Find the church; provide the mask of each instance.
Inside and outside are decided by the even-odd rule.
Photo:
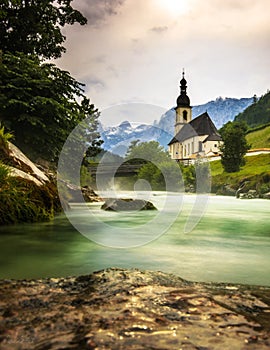
[[[222,140],[215,126],[207,112],[204,113],[193,119],[192,118],[192,108],[190,105],[190,100],[187,94],[187,83],[183,71],[183,76],[180,82],[180,94],[177,100],[175,126],[175,135],[168,145],[171,158],[176,160],[183,161],[195,160],[197,158],[204,157],[212,157],[220,155],[220,147]]]

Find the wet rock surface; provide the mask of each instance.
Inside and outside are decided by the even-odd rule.
[[[157,208],[150,202],[145,200],[139,199],[133,199],[129,198],[119,199],[109,198],[111,199],[106,199],[105,203],[101,206],[101,209],[108,211],[131,211],[150,210],[157,210]]]
[[[112,268],[107,270],[97,272],[87,276],[24,281],[6,280],[0,281],[0,349],[35,349],[39,350],[48,349],[176,349],[223,349],[237,350],[242,349],[260,350],[270,348],[270,287],[219,284],[191,283],[173,275],[160,272],[142,271],[134,269],[130,270]]]

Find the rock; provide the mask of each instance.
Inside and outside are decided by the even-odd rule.
[[[263,198],[266,199],[270,199],[270,192],[263,194]]]
[[[68,193],[67,197],[67,201],[71,203],[78,203],[82,202],[82,195],[85,202],[99,202],[103,200],[95,193],[95,192],[92,188],[88,186],[84,186],[82,187],[72,184],[65,182],[67,181],[62,180],[61,182]],[[64,193],[64,188],[63,191]]]
[[[240,193],[239,198],[242,199],[252,199],[259,198],[259,196],[256,190],[250,190],[246,193]]]
[[[226,184],[221,187],[223,188],[219,188],[216,194],[219,195],[231,196],[235,196],[235,191],[236,193],[235,189],[234,189],[228,184]]]
[[[8,165],[10,164],[11,166],[16,168],[34,177],[40,181],[43,184],[49,181],[48,177],[27,157],[24,153],[20,151],[20,149],[13,144],[9,142],[8,144],[9,152],[8,161]]]
[[[125,198],[123,199],[106,199],[105,203],[101,206],[101,209],[108,211],[131,211],[150,210],[157,210],[157,208],[150,202],[145,200],[135,199]]]
[[[55,214],[62,211],[61,204],[58,195],[55,178],[50,178],[42,171],[24,154],[14,145],[9,142],[5,144],[5,148],[0,146],[0,161],[10,170],[5,181],[1,186],[1,190],[4,195],[0,206],[0,225],[13,224],[23,222],[34,222],[48,220],[52,219]],[[2,201],[6,194],[7,201]],[[12,176],[16,179],[11,179]]]
[[[136,349],[213,349],[218,350],[235,349],[269,350],[270,338],[270,287],[188,282],[175,275],[156,271],[143,271],[136,269],[124,269],[112,268],[93,273],[85,276],[24,281],[0,281],[0,349],[36,350],[49,349],[111,349],[115,350]]]
[[[18,169],[13,167],[8,167],[10,170],[10,175],[12,176],[21,178],[29,180],[35,183],[36,185],[41,186],[44,184],[39,180],[33,176],[24,172],[24,171]]]

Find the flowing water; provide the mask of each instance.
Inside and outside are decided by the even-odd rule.
[[[163,208],[165,193],[157,193],[151,197],[151,201],[156,205],[159,211],[155,212],[106,212],[100,210],[100,203],[91,204],[88,212],[84,207],[76,206],[68,215],[82,222],[92,220],[91,215],[101,221],[89,226],[91,233],[90,238],[105,245],[98,244],[78,232],[70,223],[64,215],[56,217],[54,221],[47,223],[17,225],[6,227],[0,227],[0,278],[34,278],[88,274],[97,270],[113,266],[118,267],[160,270],[176,274],[188,280],[199,281],[227,282],[249,284],[270,285],[270,201],[257,199],[243,200],[230,197],[210,196],[204,215],[195,228],[189,233],[184,233],[184,228],[196,196],[188,195],[183,197],[183,205],[177,218],[172,220],[172,224],[166,232],[159,236],[159,225],[153,221],[155,216],[162,212],[164,219],[170,217],[171,206],[167,211]],[[130,239],[134,247],[118,248],[106,243],[107,235],[112,242],[116,231],[125,232],[125,237],[121,236],[127,243]],[[175,208],[178,204],[179,194],[172,194],[170,199],[175,200]],[[136,246],[132,240],[134,236],[134,231],[138,242],[147,244]],[[120,239],[116,233],[115,240]]]

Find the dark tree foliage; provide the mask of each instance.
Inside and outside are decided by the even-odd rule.
[[[230,173],[239,171],[241,166],[245,165],[245,161],[244,157],[246,153],[250,146],[247,142],[245,137],[247,128],[246,124],[239,122],[228,122],[219,130],[223,140],[223,144],[220,149],[222,150],[221,162],[225,171]]]
[[[1,48],[3,52],[12,52],[10,53],[22,52],[26,54],[34,54],[46,59],[55,58],[60,58],[65,49],[62,45],[66,38],[61,32],[61,28],[68,24],[78,23],[82,25],[87,24],[87,19],[78,11],[74,9],[71,5],[72,0],[1,0],[0,5],[0,28]]]
[[[252,128],[260,125],[264,125],[269,123],[270,121],[270,92],[265,93],[260,99],[254,98],[254,103],[241,113],[235,117],[235,121],[240,122],[245,122],[248,126]]]
[[[53,64],[41,63],[45,59],[59,58],[65,50],[64,45],[65,37],[60,30],[67,24],[71,25],[75,23],[86,24],[87,20],[82,14],[71,6],[72,0],[1,0],[0,6],[0,120],[5,127],[14,134],[16,144],[31,157],[35,159],[39,157],[52,161],[57,159],[64,143],[73,129],[87,117],[87,124],[80,128],[80,134],[81,144],[89,146],[86,156],[95,155],[100,149],[102,142],[97,131],[99,112],[83,93],[83,85],[77,81],[66,71],[61,70]],[[76,144],[78,140],[74,140],[74,148]]]
[[[25,152],[34,158],[40,157],[52,161],[56,159],[65,141],[69,134],[76,126],[79,123],[89,116],[90,123],[85,126],[85,138],[93,152],[101,143],[97,130],[97,126],[99,114],[97,110],[83,94],[83,85],[70,76],[68,72],[60,70],[53,64],[45,63],[41,64],[38,58],[34,56],[30,57],[20,53],[14,55],[9,53],[2,55],[2,59],[0,63],[0,119],[7,128],[14,133],[15,139],[15,143]]]

